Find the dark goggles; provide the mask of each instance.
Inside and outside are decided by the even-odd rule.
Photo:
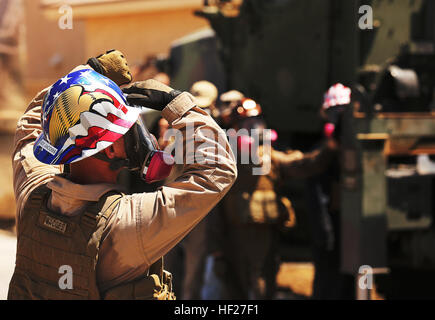
[[[163,180],[167,178],[171,172],[174,163],[174,159],[171,155],[160,150],[159,146],[155,137],[148,131],[140,116],[136,123],[128,132],[125,136],[125,143],[128,160],[128,169],[131,171],[138,171],[140,176],[145,182],[150,183]]]

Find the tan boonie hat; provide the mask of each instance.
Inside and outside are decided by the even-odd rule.
[[[206,108],[211,106],[216,100],[218,96],[218,91],[215,85],[208,81],[202,80],[204,81],[199,81],[193,84],[190,90],[190,93],[195,97],[195,101],[198,106],[202,108]]]

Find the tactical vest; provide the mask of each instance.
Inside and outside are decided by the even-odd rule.
[[[114,192],[109,192],[98,201],[87,206],[84,213],[73,217],[64,216],[49,210],[47,204],[51,190],[44,185],[34,190],[29,197],[22,212],[18,227],[17,252],[15,270],[9,286],[8,300],[26,300],[30,299],[41,300],[128,299],[156,299],[163,300],[176,298],[172,292],[170,275],[163,271],[163,264],[162,260],[151,266],[148,274],[136,281],[111,289],[107,292],[101,293],[98,288],[96,278],[96,269],[101,238],[107,222],[112,214],[119,205],[122,195]],[[67,282],[67,272],[71,273],[71,284]]]

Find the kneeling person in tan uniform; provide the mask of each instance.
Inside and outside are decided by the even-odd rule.
[[[237,172],[234,156],[223,131],[209,115],[196,106],[191,95],[186,92],[181,93],[154,80],[134,83],[122,91],[118,86],[129,83],[131,78],[125,59],[120,52],[112,51],[89,60],[88,65],[79,67],[36,96],[18,122],[13,155],[14,187],[17,206],[17,231],[18,235],[16,267],[10,283],[8,299],[174,299],[170,286],[170,275],[162,270],[162,257],[191,231],[228,191],[236,178]],[[130,194],[117,181],[121,170],[127,168],[140,174],[145,183],[163,179],[169,174],[171,156],[161,152],[139,119],[140,107],[147,107],[162,111],[162,116],[176,129],[182,133],[184,144],[192,143],[194,153],[200,155],[207,163],[186,163],[179,178],[153,192]],[[186,134],[186,125],[194,128],[193,134]],[[65,281],[63,275],[69,272],[72,276]],[[212,131],[217,139],[209,139]]]

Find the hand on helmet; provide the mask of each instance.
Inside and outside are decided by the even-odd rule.
[[[111,50],[106,52],[106,53],[94,58],[90,58],[87,63],[89,65],[96,71],[101,74],[107,77],[113,81],[119,86],[127,84],[132,81],[132,76],[129,69],[127,61],[123,53],[117,50]]]
[[[156,110],[162,111],[174,98],[178,96],[181,92],[170,87],[153,79],[148,80],[134,83],[127,87],[122,90],[127,96],[126,98],[129,104],[144,107],[150,108]]]

